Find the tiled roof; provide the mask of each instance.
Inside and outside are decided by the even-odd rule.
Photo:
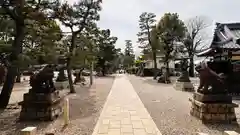
[[[214,33],[214,37],[212,43],[210,47],[213,48],[218,47],[216,48],[233,49],[240,49],[240,45],[239,42],[236,41],[240,39],[240,23],[216,23],[217,26]]]
[[[231,31],[235,37],[236,36],[238,38],[240,38],[240,30],[231,30]]]
[[[212,46],[216,46],[223,49],[239,49],[240,47],[240,46],[232,41],[222,44],[218,45],[217,44],[213,44]]]

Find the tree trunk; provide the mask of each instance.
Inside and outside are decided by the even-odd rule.
[[[75,73],[75,77],[76,77],[73,84],[77,84],[78,82],[82,82],[82,73],[84,69],[85,68],[83,68],[78,71],[80,72]]]
[[[169,79],[170,74],[169,69],[169,61],[167,61],[166,64],[166,76],[165,81],[166,83]]]
[[[7,71],[5,66],[4,65],[0,65],[0,85],[3,85],[4,82],[6,77]]]
[[[90,85],[94,84],[93,83],[93,66],[94,68],[93,62],[91,62],[90,69]]]
[[[67,72],[69,83],[70,94],[71,93],[76,93],[75,89],[74,89],[72,75],[72,70],[69,64],[67,67]]]
[[[72,71],[71,62],[72,64],[71,60],[73,59],[71,59],[74,54],[75,44],[76,33],[72,31],[71,45],[69,49],[70,55],[68,58],[67,65],[67,71],[69,83],[70,93],[76,93],[75,89],[74,88],[72,76]]]
[[[17,69],[18,73],[17,71],[16,83],[21,83],[21,73],[19,69]]]
[[[102,67],[102,76],[105,76],[105,63]]]
[[[8,105],[12,91],[13,87],[14,87],[15,79],[17,72],[17,68],[14,66],[10,66],[9,65],[8,70],[5,82],[4,83],[0,97],[0,108],[4,108],[2,109],[6,108],[7,104]]]
[[[12,52],[10,56],[10,62],[11,62],[7,69],[7,72],[6,79],[3,86],[0,97],[0,108],[6,108],[9,102],[10,97],[12,92],[13,86],[14,88],[15,79],[17,74],[17,70],[18,68],[16,64],[15,63],[18,59],[19,54],[22,52],[22,42],[24,38],[24,20],[18,20],[14,23],[16,23],[16,36],[12,45]]]
[[[154,78],[152,79],[156,80],[157,78],[157,73],[158,75],[157,68],[157,62],[156,55],[156,51],[154,49],[153,53],[153,57],[154,65]]]
[[[190,61],[189,74],[190,77],[194,77],[194,58],[192,57],[190,57]]]
[[[61,69],[60,69],[57,77],[56,82],[62,82],[67,80],[67,77],[66,77],[64,68],[63,68]]]

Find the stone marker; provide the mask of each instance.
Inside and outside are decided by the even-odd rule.
[[[240,134],[234,131],[224,131],[224,134],[222,135],[240,135]]]
[[[27,127],[23,129],[22,129],[20,133],[20,135],[36,135],[37,128],[35,127]]]
[[[64,101],[64,107],[63,111],[64,109],[63,113],[64,111],[64,116],[63,114],[64,118],[64,125],[68,125],[69,123],[69,101],[67,97]]]

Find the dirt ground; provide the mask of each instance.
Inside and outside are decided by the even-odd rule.
[[[148,79],[131,75],[130,74],[129,79],[138,94],[144,105],[147,109],[160,131],[164,135],[194,135],[198,132],[206,133],[210,135],[219,135],[223,134],[223,131],[228,130],[233,130],[239,132],[239,124],[234,125],[222,124],[204,124],[199,120],[195,118],[190,115],[190,111],[191,105],[188,99],[192,96],[193,93],[189,92],[178,91],[174,89],[172,84],[161,84],[157,82],[151,78]],[[240,113],[240,108],[235,109],[237,117],[239,123]]]
[[[101,110],[106,100],[113,83],[115,77],[112,76],[105,77],[95,78],[95,82],[91,87],[85,86],[76,85],[76,89],[77,93],[68,95],[70,106],[70,123],[67,127],[63,127],[63,120],[62,116],[56,120],[52,122],[18,122],[19,113],[21,108],[18,106],[13,107],[13,109],[9,109],[0,112],[0,135],[18,135],[20,130],[28,126],[37,126],[37,135],[43,135],[48,132],[52,133],[56,133],[58,135],[91,135],[94,129],[96,123],[101,112]]]

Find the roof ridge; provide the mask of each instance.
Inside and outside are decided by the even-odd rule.
[[[234,22],[222,23],[216,22],[216,25],[230,25],[239,24],[240,26],[240,22]]]

